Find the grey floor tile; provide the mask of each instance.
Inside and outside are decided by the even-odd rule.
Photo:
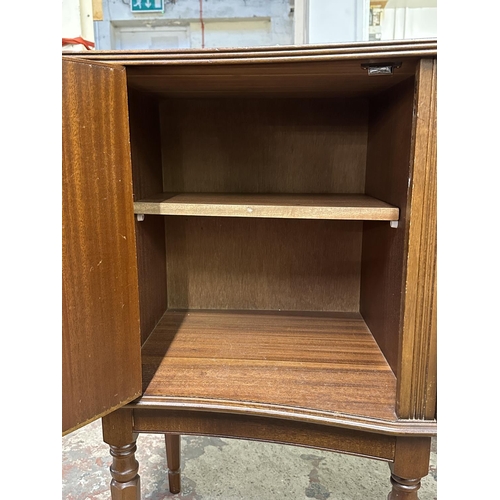
[[[190,436],[182,436],[182,494],[174,495],[168,494],[168,482],[166,473],[164,440],[162,435],[140,435],[137,444],[138,450],[136,455],[140,465],[142,500],[210,500],[214,499],[235,500],[308,500],[385,500],[390,489],[388,464],[379,461],[304,448],[240,440]],[[110,498],[109,487],[109,466],[111,462],[108,447],[102,441],[101,426],[99,420],[63,438],[63,500],[106,500]],[[420,500],[437,500],[437,451],[434,443],[431,459],[430,474],[423,479],[419,494]]]

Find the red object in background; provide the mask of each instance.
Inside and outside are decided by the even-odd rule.
[[[84,39],[81,37],[77,37],[75,38],[62,38],[62,46],[64,47],[65,45],[74,44],[80,44],[84,45],[87,50],[89,50],[94,47],[95,47],[95,43]]]

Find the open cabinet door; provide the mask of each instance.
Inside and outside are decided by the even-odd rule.
[[[63,58],[63,182],[62,186],[63,254],[63,435],[126,404],[141,394],[141,371],[138,284],[134,224],[131,163],[125,68],[118,66]]]

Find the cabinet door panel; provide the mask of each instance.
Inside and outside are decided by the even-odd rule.
[[[138,288],[133,206],[130,146],[125,68],[118,66],[93,63],[63,58],[63,182],[62,186],[63,254],[63,433],[69,432],[123,405],[139,396],[141,392],[141,372]]]

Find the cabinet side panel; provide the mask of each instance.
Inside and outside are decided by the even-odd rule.
[[[167,304],[166,262],[165,249],[165,227],[164,220],[159,217],[146,217],[144,221],[135,223],[136,232],[141,328],[141,342],[145,341],[166,310]],[[140,92],[129,89],[130,130],[133,173],[133,182],[134,200],[138,200],[161,192],[163,188],[161,155],[161,140],[158,103],[156,99]]]
[[[378,222],[364,222],[361,281],[360,311],[395,374],[397,375],[401,312],[404,295],[403,283],[407,227],[407,202],[412,129],[412,121],[414,94],[414,79],[411,78],[370,101],[370,110],[365,193],[399,207],[400,211],[399,225],[397,229],[391,228],[388,223]]]
[[[81,62],[63,61],[63,167],[62,190],[63,242],[62,255],[63,307],[63,432],[68,432],[123,405],[141,394],[141,371],[137,269],[136,259],[127,101],[125,74],[124,68]]]
[[[276,219],[250,219],[207,217],[177,217],[167,216],[167,256],[169,299],[169,309],[245,309],[359,312],[359,293],[362,222]]]
[[[399,363],[398,392],[398,416],[402,418],[423,419],[431,419],[435,417],[436,405],[436,354],[437,350],[436,285],[437,211],[437,187],[436,100],[437,62],[431,59],[423,59],[417,69],[416,108],[414,129],[415,141],[411,160],[413,168],[411,187],[411,202],[409,206],[411,224],[409,230],[406,280],[405,284],[406,294],[403,318],[403,331]]]

